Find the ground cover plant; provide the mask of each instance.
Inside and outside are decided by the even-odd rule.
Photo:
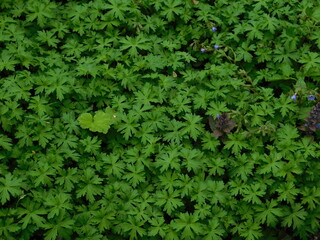
[[[214,0],[94,0],[90,1],[18,0],[0,0],[0,235],[0,239],[90,240],[155,239],[177,240],[262,239],[316,239],[320,228],[320,148],[319,144],[320,114],[319,92],[320,72],[320,2],[315,0]]]

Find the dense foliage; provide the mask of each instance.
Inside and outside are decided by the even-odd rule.
[[[0,0],[0,239],[86,240],[117,239],[215,240],[224,239],[309,239],[320,230],[320,150],[318,89],[320,78],[320,3],[316,0],[96,0],[89,1],[26,0]],[[224,115],[226,123],[218,119]]]

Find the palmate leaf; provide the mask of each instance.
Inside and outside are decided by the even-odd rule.
[[[7,173],[4,178],[0,178],[0,194],[1,204],[3,204],[10,200],[10,195],[13,196],[17,196],[22,193],[21,189],[20,189],[22,182],[22,180],[18,178],[15,178],[11,173]]]
[[[167,191],[165,191],[157,192],[157,200],[155,204],[155,205],[159,206],[163,206],[164,211],[166,211],[169,215],[178,208],[183,206],[184,205],[180,198],[180,194],[179,191],[175,190],[171,191],[170,189]]]
[[[50,211],[48,215],[48,219],[50,219],[56,216],[62,215],[65,214],[66,210],[71,210],[73,206],[70,202],[70,195],[63,193],[59,193],[56,195],[49,194],[51,195],[49,195],[47,201],[46,199],[45,205],[49,208],[48,210]]]
[[[57,222],[53,222],[45,223],[43,226],[44,228],[49,230],[45,233],[45,237],[44,240],[53,240],[57,239],[57,236],[69,236],[71,231],[68,229],[72,229],[73,225],[74,225],[75,221],[71,219],[63,219],[64,215],[62,215],[55,221]]]
[[[116,114],[115,116],[111,109],[107,108],[105,112],[101,111],[97,111],[93,117],[90,113],[84,113],[79,116],[78,120],[82,128],[87,129],[94,132],[101,132],[105,134],[107,133],[110,127],[115,122]]]
[[[207,227],[206,234],[204,238],[204,240],[222,240],[222,237],[225,232],[225,230],[221,227],[219,223],[219,219],[218,218],[214,218],[209,221],[209,226]]]
[[[283,226],[287,226],[291,228],[292,224],[294,229],[298,228],[302,225],[304,224],[304,219],[305,221],[306,217],[308,214],[304,209],[301,204],[299,204],[297,203],[292,205],[292,209],[288,207],[285,212],[285,217],[282,223]]]
[[[87,200],[91,203],[95,201],[95,196],[100,195],[103,191],[101,184],[102,183],[102,179],[97,175],[95,175],[95,173],[93,169],[91,168],[87,168],[89,169],[84,170],[83,180],[79,185],[79,187],[76,193],[77,198],[79,198],[83,196],[85,196]]]
[[[10,151],[12,148],[12,140],[5,135],[1,134],[0,135],[0,148],[2,147],[4,149],[8,151]]]
[[[134,164],[136,165],[129,164],[127,167],[128,172],[123,176],[123,179],[127,180],[133,187],[135,187],[140,183],[145,181],[145,175],[144,168],[143,164]]]
[[[126,12],[130,10],[129,6],[128,5],[129,1],[123,0],[108,0],[108,3],[103,7],[108,10],[107,15],[108,16],[112,16],[112,20],[113,19],[115,18],[120,20],[120,21],[124,20],[126,16]]]
[[[150,49],[150,45],[148,39],[144,37],[146,36],[140,35],[139,35],[136,37],[126,36],[126,38],[121,40],[122,45],[123,44],[120,48],[120,50],[127,50],[128,48],[128,54],[131,56],[137,56],[138,54],[138,50],[148,50]]]
[[[269,226],[275,226],[278,220],[277,221],[277,217],[283,216],[282,209],[278,207],[278,203],[274,200],[269,201],[267,200],[266,204],[261,204],[261,205],[256,207],[256,209],[258,213],[258,220],[262,222],[260,223],[265,223]]]
[[[136,218],[130,216],[127,222],[121,224],[121,226],[125,232],[129,232],[130,238],[130,240],[133,239],[141,239],[141,237],[142,237],[147,234],[147,233],[143,226],[145,222],[141,221],[137,221]]]
[[[43,208],[40,207],[42,206],[29,198],[26,199],[26,200],[22,202],[22,204],[23,208],[19,208],[18,210],[19,214],[19,218],[24,217],[18,222],[23,224],[22,225],[22,229],[26,229],[27,226],[33,223],[38,227],[42,227],[43,225],[46,221],[44,217],[43,217],[39,215],[43,215],[47,214],[47,210]]]
[[[246,240],[251,240],[260,239],[260,237],[262,237],[261,227],[258,222],[248,221],[247,222],[240,224],[240,236],[245,237]]]
[[[2,218],[4,219],[0,219],[0,235],[1,239],[6,239],[11,240],[15,239],[13,238],[11,233],[16,232],[20,230],[20,228],[17,223],[16,224],[13,218]]]
[[[229,137],[230,140],[227,141],[224,147],[225,149],[229,149],[231,148],[232,153],[234,153],[238,154],[243,148],[248,149],[249,147],[249,146],[248,142],[245,136],[241,134],[236,134],[230,134]]]
[[[150,222],[152,226],[149,231],[148,236],[152,236],[161,235],[159,236],[164,237],[166,234],[167,227],[165,225],[164,227],[165,219],[162,217],[155,217],[151,219],[147,222]]]
[[[197,221],[199,220],[197,216],[192,214],[186,213],[180,213],[179,218],[179,219],[173,221],[172,227],[177,230],[182,230],[182,236],[181,234],[182,239],[194,239],[194,234],[198,235],[199,234],[202,232],[203,228],[202,225]]]
[[[170,0],[168,1],[164,1],[165,5],[165,8],[163,5],[163,10],[161,11],[161,15],[166,17],[166,20],[167,18],[169,22],[174,20],[175,19],[175,15],[181,15],[183,12],[183,7],[179,6],[182,2],[178,0]]]
[[[200,116],[191,114],[186,114],[184,118],[187,121],[183,123],[184,125],[183,131],[182,133],[183,135],[187,133],[188,134],[189,134],[192,139],[196,141],[199,135],[203,132],[203,128],[201,123],[201,119],[202,119]]]

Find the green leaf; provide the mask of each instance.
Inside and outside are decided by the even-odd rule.
[[[195,233],[197,236],[202,233],[203,228],[201,224],[197,221],[199,220],[197,216],[193,214],[185,213],[180,213],[179,215],[179,219],[174,220],[172,227],[177,230],[180,231],[182,230],[182,236],[181,234],[182,239],[186,239],[189,240],[194,239]]]
[[[201,122],[202,118],[200,116],[191,114],[186,114],[184,118],[187,121],[183,123],[184,127],[182,131],[182,134],[189,134],[191,138],[195,141],[196,141],[199,135],[204,132],[203,125]]]
[[[54,168],[47,163],[49,162],[39,162],[39,164],[34,166],[34,169],[27,174],[33,177],[32,179],[34,183],[35,186],[49,185],[50,186],[53,180],[53,176],[57,175],[56,174],[56,172]]]
[[[120,132],[124,134],[124,137],[127,141],[132,135],[137,133],[137,129],[140,125],[138,122],[140,117],[133,111],[131,110],[127,115],[123,114],[121,116],[121,120],[124,121],[118,129]]]
[[[71,198],[70,199],[70,195],[63,193],[59,193],[56,195],[52,195],[52,194],[48,196],[46,201],[45,204],[49,209],[48,218],[53,218],[56,216],[64,215],[65,214],[67,210],[72,210],[73,206],[70,202]]]
[[[128,3],[126,0],[108,0],[109,3],[106,3],[104,7],[106,9],[108,9],[107,15],[112,16],[113,19],[114,17],[122,21],[123,20],[125,19],[127,11],[130,10]]]
[[[304,221],[306,218],[308,214],[304,209],[301,204],[297,203],[296,203],[291,206],[293,207],[287,207],[285,212],[284,215],[285,215],[284,219],[282,223],[283,226],[287,226],[289,227],[293,226],[293,229],[300,228],[300,226],[304,225],[305,222]]]
[[[12,140],[8,137],[6,135],[0,134],[0,147],[1,147],[6,150],[9,151],[12,149]]]
[[[303,204],[307,204],[308,208],[308,209],[312,210],[316,209],[320,202],[320,193],[319,188],[318,188],[314,186],[312,188],[310,187],[304,187],[304,188],[301,194],[303,195],[301,203]]]
[[[280,109],[280,112],[282,116],[283,117],[287,116],[290,111],[293,112],[297,111],[298,109],[296,105],[294,104],[293,100],[289,99],[291,98],[285,94],[282,93],[279,99],[275,99],[274,102],[275,109]]]
[[[283,212],[281,208],[278,207],[278,202],[272,199],[271,201],[266,200],[268,201],[266,203],[256,207],[256,211],[258,212],[257,218],[262,224],[266,223],[268,226],[272,226],[272,227],[276,226],[276,225],[278,221],[277,217],[279,217],[283,216]]]
[[[91,168],[86,168],[83,173],[83,177],[80,179],[83,180],[79,183],[79,187],[76,193],[77,198],[84,196],[86,196],[86,199],[91,203],[95,202],[95,197],[96,195],[100,195],[103,191],[102,186],[101,187],[102,180],[99,176],[95,174],[94,170]]]
[[[299,62],[305,64],[303,65],[306,72],[313,68],[318,68],[320,63],[320,57],[318,53],[312,52],[308,52],[308,53],[303,55]]]
[[[49,19],[53,18],[57,6],[55,3],[48,1],[50,0],[46,0],[42,2],[36,1],[29,2],[31,3],[27,5],[28,15],[27,13],[26,21],[30,22],[36,19],[40,27],[44,27],[46,22],[50,20]]]
[[[133,187],[136,187],[139,183],[144,182],[145,182],[145,172],[144,165],[142,164],[136,164],[134,165],[131,164],[127,165],[127,170],[128,170],[124,176],[123,174],[123,179],[127,180]]]
[[[44,240],[56,240],[57,238],[57,236],[70,236],[71,231],[70,231],[74,226],[75,221],[71,219],[63,219],[64,215],[61,215],[57,220],[56,218],[55,222],[51,221],[47,223],[45,223],[43,227],[46,229],[51,229],[45,233],[45,237]]]
[[[23,208],[19,208],[19,217],[20,219],[23,215],[24,217],[18,222],[22,223],[22,229],[26,229],[28,225],[32,224],[30,223],[35,223],[37,227],[42,227],[45,222],[46,222],[45,218],[40,216],[46,214],[47,212],[45,209],[41,208],[41,205],[33,200],[32,200],[29,198],[26,199],[26,200],[22,202],[22,204]]]
[[[164,211],[165,211],[170,215],[171,215],[173,211],[177,209],[179,207],[183,206],[183,202],[181,200],[180,196],[179,191],[175,190],[171,191],[170,189],[166,191],[160,191],[156,193],[156,196],[157,200],[155,203],[155,205],[160,206],[164,206]]]
[[[242,134],[236,133],[232,133],[228,135],[230,140],[226,142],[225,146],[223,147],[226,149],[230,149],[231,147],[232,153],[236,154],[240,153],[240,152],[243,148],[247,149],[249,146],[246,138],[247,137]]]
[[[149,220],[149,221],[152,226],[149,231],[148,236],[154,236],[159,235],[163,238],[166,234],[167,227],[164,225],[165,221],[163,217],[157,217]]]
[[[265,190],[266,186],[265,188],[262,184],[262,187],[261,184],[253,184],[251,185],[246,187],[243,191],[243,196],[244,196],[243,200],[249,202],[247,203],[257,204],[261,204],[262,202],[260,198],[262,198],[265,194],[266,193]]]
[[[1,204],[5,204],[6,202],[10,200],[10,195],[13,196],[18,196],[23,193],[22,192],[21,189],[20,190],[22,184],[22,180],[13,176],[10,172],[3,177],[0,178],[0,192]]]
[[[6,237],[2,239],[14,240],[13,235],[12,233],[16,232],[20,230],[20,228],[13,218],[9,218],[7,217],[5,218],[1,218],[0,221],[0,237],[4,237],[2,236]]]
[[[138,50],[149,50],[150,48],[149,40],[145,38],[142,34],[141,34],[136,37],[126,36],[126,39],[122,38],[121,43],[122,41],[122,47],[121,45],[120,50],[124,50],[129,49],[127,53],[131,56],[137,56],[138,54]]]
[[[278,200],[280,201],[284,200],[289,203],[294,203],[296,196],[299,192],[299,191],[295,186],[293,182],[284,182],[286,183],[281,183],[277,190],[275,191],[277,191],[279,195]]]
[[[247,221],[244,223],[240,224],[240,230],[241,228],[240,235],[240,236],[245,237],[246,240],[251,240],[260,239],[263,235],[261,231],[261,227],[259,224],[259,223],[251,221]]]
[[[219,219],[215,217],[213,219],[209,220],[209,223],[207,227],[206,226],[205,237],[204,236],[203,240],[220,240],[224,239],[222,237],[225,233],[226,232],[223,228],[219,223],[220,219]]]
[[[155,164],[156,167],[160,168],[160,172],[162,173],[169,169],[174,169],[178,170],[180,167],[180,161],[179,156],[180,158],[179,148],[176,148],[175,145],[170,145],[169,147],[165,148],[163,152],[158,153]]]
[[[136,218],[130,216],[127,222],[121,223],[121,226],[125,232],[128,232],[129,230],[130,240],[133,239],[141,239],[141,237],[142,237],[147,234],[147,233],[143,226],[145,222],[146,221],[137,221]],[[139,235],[139,238],[138,237]]]
[[[115,121],[116,115],[114,115],[111,109],[107,108],[105,112],[101,111],[97,111],[94,116],[94,117],[89,113],[84,113],[79,116],[78,120],[82,128],[87,129],[94,132],[101,132],[105,134],[107,133],[110,127]]]
[[[161,15],[166,17],[167,18],[169,22],[174,20],[176,15],[179,15],[183,13],[182,9],[184,9],[180,6],[181,2],[182,1],[176,0],[170,0],[163,3],[165,3],[161,12]]]

